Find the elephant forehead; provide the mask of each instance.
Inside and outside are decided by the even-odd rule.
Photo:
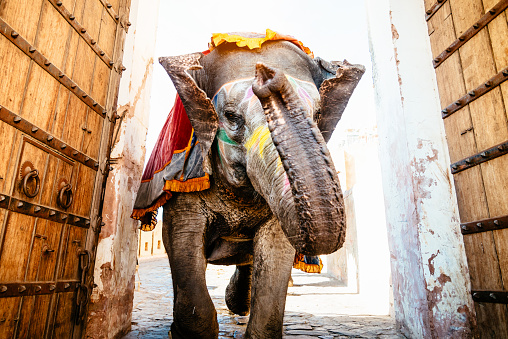
[[[248,78],[246,79],[241,79],[229,82],[223,85],[216,93],[213,97],[212,101],[216,110],[219,110],[229,103],[239,105],[247,104],[250,107],[259,101],[252,91],[252,85],[254,78]],[[320,98],[318,89],[314,83],[298,79],[288,75],[286,75],[290,83],[298,95],[309,110],[314,111],[319,104]]]
[[[254,79],[252,76],[251,78],[241,79],[226,83],[221,87],[213,97],[212,101],[216,109],[218,109],[228,101],[234,102],[243,101],[241,97],[243,93],[245,96],[249,91],[252,92],[252,83]]]

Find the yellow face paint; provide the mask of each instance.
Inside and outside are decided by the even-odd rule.
[[[261,126],[257,127],[251,136],[247,141],[245,144],[246,149],[249,151],[250,151],[250,149],[259,143],[260,135],[263,134],[264,130],[268,131],[269,132],[266,126]]]
[[[282,162],[280,158],[281,157],[278,157],[277,162],[277,171],[278,171],[282,168],[283,164],[282,166]]]
[[[246,143],[245,144],[246,150],[250,151],[253,147],[258,146],[258,151],[261,158],[263,158],[263,153],[264,149],[268,143],[271,143],[271,139],[270,132],[267,127],[268,126],[259,126],[253,133]]]

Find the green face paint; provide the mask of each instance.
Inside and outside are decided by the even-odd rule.
[[[217,134],[217,138],[221,141],[228,144],[236,146],[238,146],[238,143],[237,143],[229,138],[229,137],[223,129],[219,129]]]

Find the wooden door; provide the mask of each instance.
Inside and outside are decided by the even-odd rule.
[[[0,0],[0,279],[0,338],[81,338],[84,333],[87,303],[93,284],[93,265],[96,245],[101,226],[102,193],[109,168],[108,156],[116,114],[115,109],[119,81],[123,68],[121,64],[123,42],[128,25],[129,0],[42,0]]]
[[[447,136],[461,220],[461,226],[468,262],[479,331],[482,338],[508,338],[508,163],[508,80],[508,31],[507,14],[508,0],[425,0],[426,14],[441,102],[443,119]]]

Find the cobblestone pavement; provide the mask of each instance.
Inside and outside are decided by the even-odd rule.
[[[398,336],[394,328],[394,322],[389,316],[361,316],[343,315],[355,313],[353,309],[346,309],[344,302],[339,302],[337,291],[338,284],[335,280],[324,275],[308,274],[293,269],[294,287],[289,287],[284,320],[284,338],[291,339],[309,339],[364,338],[403,338]],[[167,338],[172,320],[173,295],[171,279],[171,274],[166,256],[160,257],[141,258],[139,262],[139,273],[136,277],[137,284],[134,299],[132,322],[132,331],[122,339],[133,339],[142,338],[146,339]],[[234,266],[219,266],[209,265],[207,271],[207,279],[208,289],[217,310],[220,333],[218,338],[242,338],[248,318],[235,315],[228,310],[224,300],[224,292],[230,277],[234,271]]]

